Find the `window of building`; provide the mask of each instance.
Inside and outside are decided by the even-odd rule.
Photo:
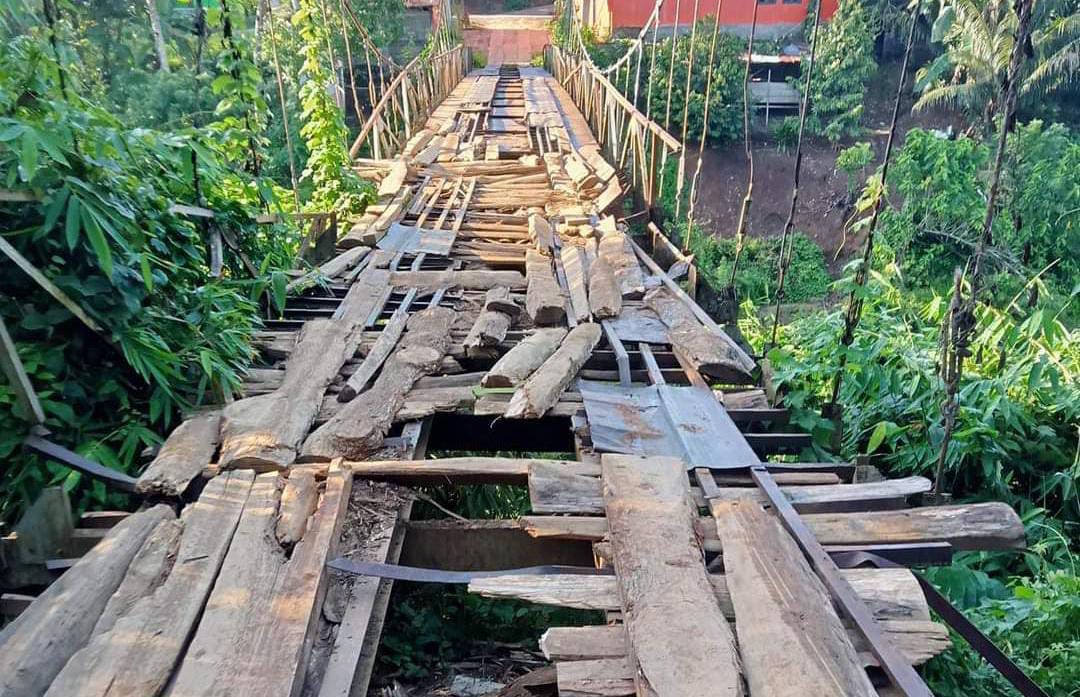
[[[777,0],[758,0],[758,4],[763,5],[775,4]]]
[[[783,4],[787,4],[800,5],[802,4],[802,0],[782,0]]]

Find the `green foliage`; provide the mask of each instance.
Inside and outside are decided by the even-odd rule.
[[[305,80],[300,87],[301,115],[304,122],[300,132],[306,143],[309,154],[303,177],[312,183],[311,206],[313,210],[338,212],[344,215],[360,213],[372,199],[371,187],[363,183],[351,168],[351,162],[346,141],[347,135],[342,111],[333,100],[330,91],[333,87],[331,68],[324,63],[329,29],[324,23],[317,0],[300,0],[300,9],[292,16],[292,22],[301,37],[304,62],[300,71]]]
[[[1059,565],[1067,551],[1059,530],[1080,520],[1080,462],[1076,460],[1080,394],[1076,375],[1080,367],[1080,343],[1075,330],[1068,329],[1054,315],[1039,308],[1023,314],[1014,304],[1004,311],[981,305],[960,392],[958,422],[946,464],[944,488],[957,496],[1006,500],[1025,514],[1032,551],[1023,557],[1031,570],[1040,571],[1046,564]],[[843,404],[845,426],[842,458],[873,451],[876,464],[892,475],[932,475],[942,435],[940,401],[944,391],[937,372],[939,328],[947,308],[947,298],[936,296],[924,302],[900,284],[895,264],[884,273],[874,272],[867,287],[859,291],[865,302],[862,321],[847,354],[848,363],[838,403]],[[782,328],[781,348],[770,352],[778,388],[786,391],[785,404],[794,410],[792,422],[815,435],[814,457],[826,456],[822,444],[830,443],[832,424],[818,415],[828,396],[841,349],[842,309],[837,309],[800,319]],[[763,336],[765,330],[749,317],[742,328],[746,337]],[[850,275],[839,284],[845,295],[853,283]]]
[[[866,169],[871,163],[873,159],[873,151],[869,142],[861,142],[840,151],[837,156],[836,163],[836,169],[845,173],[847,177],[847,188],[849,196],[858,190],[860,181],[864,174]]]
[[[779,248],[779,237],[746,238],[736,280],[739,296],[760,303],[773,302],[776,288]],[[800,302],[824,298],[831,282],[821,248],[810,238],[797,232],[794,237],[791,267],[785,286],[785,301]],[[735,252],[735,241],[731,239],[718,239],[714,237],[695,236],[693,248],[699,271],[712,287],[719,288],[727,285]]]
[[[792,116],[787,116],[778,122],[773,129],[773,137],[778,151],[786,153],[793,151],[797,143],[799,127],[799,121],[798,117]]]
[[[529,3],[528,0],[504,0],[503,5],[503,9],[507,12],[514,12],[523,10],[529,7]]]
[[[678,136],[687,117],[687,140],[695,142],[701,137],[704,118],[705,96],[709,72],[709,60],[713,22],[711,18],[702,18],[698,23],[696,36],[692,46],[689,34],[661,40],[655,48],[655,65],[650,73],[646,64],[642,69],[637,108],[644,112],[646,108],[646,91],[652,90],[651,118],[659,123],[671,123],[670,130]],[[711,87],[707,139],[715,144],[742,137],[742,113],[744,64],[739,58],[745,50],[744,41],[732,35],[720,33],[712,65],[713,83]],[[610,65],[624,54],[629,44],[628,40],[614,40],[605,44],[598,44],[586,38],[586,44],[593,59],[601,68]],[[636,73],[636,61],[631,60],[610,78],[612,83],[621,88],[629,84],[627,98],[634,98],[633,84]],[[670,67],[674,59],[674,72],[670,81],[671,90],[670,122],[666,113]],[[690,78],[688,108],[684,109],[687,98],[687,74],[693,53],[693,69]]]
[[[1005,302],[1024,282],[1024,277],[1054,264],[1046,276],[1053,290],[1064,296],[1070,294],[1080,268],[1076,255],[1066,251],[1080,248],[1080,163],[1080,140],[1062,126],[1033,121],[1019,126],[1010,139],[999,209],[993,232],[994,247],[988,261],[988,272],[998,274],[999,298]],[[903,198],[899,208],[884,210],[882,216],[883,237],[891,251],[902,261],[906,276],[914,283],[945,286],[955,266],[964,264],[983,225],[991,147],[973,138],[943,139],[920,129],[910,130],[889,174],[889,183]]]
[[[811,88],[811,109],[806,123],[812,132],[824,136],[835,143],[845,136],[860,134],[866,82],[874,75],[877,67],[873,57],[874,39],[862,0],[840,0],[837,10],[829,22],[821,25],[816,52],[816,60]],[[798,89],[803,89],[806,80],[801,76]],[[807,69],[809,63],[804,63],[803,70]]]
[[[1080,684],[1080,576],[1062,571],[1049,573],[1027,580],[1018,579],[1008,591],[984,575],[979,579],[974,572],[960,565],[930,570],[930,579],[955,602],[964,602],[965,613],[995,644],[1001,648],[1038,684],[1050,695],[1075,695]],[[968,695],[1010,697],[1016,693],[1000,675],[954,633],[952,648],[929,663],[924,673],[934,694],[944,697],[960,697]]]

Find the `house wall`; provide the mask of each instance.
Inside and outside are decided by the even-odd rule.
[[[687,27],[695,20],[695,4],[697,4],[697,19],[713,16],[719,4],[721,24],[731,32],[747,35],[753,22],[754,0],[665,0],[660,13],[661,30]],[[758,34],[767,37],[779,36],[799,28],[807,16],[810,0],[799,0],[792,2],[774,0],[767,3],[759,3],[757,20]],[[648,20],[654,6],[654,0],[592,0],[599,5],[606,2],[611,18],[610,23],[616,33],[624,34],[642,27]],[[836,10],[839,0],[822,0],[822,17],[827,20]]]

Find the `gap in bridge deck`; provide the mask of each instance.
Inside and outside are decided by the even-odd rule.
[[[438,413],[433,416],[428,447],[429,451],[461,451],[490,453],[494,451],[502,451],[512,453],[572,453],[574,449],[570,418],[565,417],[546,417],[534,420],[522,419],[505,419],[488,416],[479,416],[457,413]]]

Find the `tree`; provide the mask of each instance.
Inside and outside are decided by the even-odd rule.
[[[949,0],[940,10],[931,39],[944,45],[945,51],[916,75],[916,88],[922,94],[912,109],[919,110],[940,106],[956,108],[980,119],[987,131],[998,113],[1017,24],[1017,16],[1010,3],[998,0]],[[1031,105],[1038,99],[1057,92],[1075,81],[1080,62],[1080,12],[1057,2],[1036,4],[1031,47],[1035,60],[1026,60],[1020,93],[1021,104]]]
[[[828,24],[822,26],[815,59],[816,65],[811,88],[811,111],[808,117],[808,124],[812,132],[826,136],[831,142],[838,142],[844,135],[858,135],[866,83],[877,69],[873,56],[874,41],[869,21],[861,0],[841,0],[837,10]],[[810,66],[804,61],[803,70]]]
[[[161,19],[157,6],[156,0],[146,0],[147,10],[149,17],[153,39],[158,61],[158,69],[162,72],[168,73],[169,69],[168,60]]]

